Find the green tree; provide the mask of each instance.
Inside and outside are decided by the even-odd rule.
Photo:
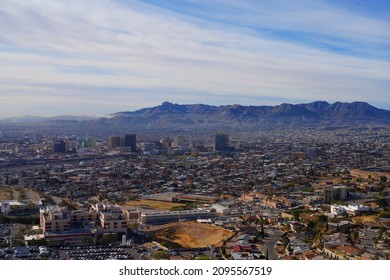
[[[153,258],[154,260],[169,259],[170,255],[167,252],[163,251],[157,251],[153,253]]]
[[[93,239],[90,237],[83,237],[81,241],[82,244],[85,245],[93,245]]]
[[[34,239],[30,241],[29,244],[31,246],[47,246],[47,241],[44,239]]]
[[[294,220],[296,221],[300,221],[300,212],[298,211],[293,211],[292,214],[294,216]]]
[[[117,240],[117,238],[115,234],[110,234],[108,235],[101,235],[103,236],[99,239],[98,243],[101,245],[107,245],[115,243]]]
[[[380,218],[390,218],[390,212],[384,210],[380,211],[380,212],[378,216]]]

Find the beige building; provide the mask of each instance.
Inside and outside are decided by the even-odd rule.
[[[125,216],[128,221],[137,221],[139,217],[140,213],[139,210],[132,208],[131,209],[127,209],[123,211],[123,212]]]
[[[383,170],[379,168],[377,169],[374,168],[372,169],[363,170],[359,169],[353,169],[350,171],[350,175],[353,177],[369,179],[369,178],[373,178],[378,179],[383,176],[390,178],[390,171],[388,168]]]
[[[69,213],[68,214],[69,217],[71,221],[71,224],[81,224],[85,222],[96,222],[98,219],[99,214],[97,211],[91,210],[90,211],[86,210],[74,210]]]
[[[61,232],[66,231],[71,229],[71,220],[68,214],[67,213],[66,208],[61,208],[58,206],[48,206],[43,209],[41,209],[40,214],[40,225],[44,234],[45,234],[46,231],[53,232]]]
[[[240,199],[246,202],[259,202],[264,199],[268,198],[268,196],[264,194],[257,192],[251,192],[249,193],[245,193],[241,194]]]
[[[110,204],[106,205],[102,203],[98,203],[92,207],[92,210],[99,212],[99,221],[101,228],[102,233],[127,233],[127,221],[125,216],[122,212],[119,206]]]

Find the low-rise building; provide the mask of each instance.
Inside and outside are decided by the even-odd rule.
[[[187,194],[183,195],[179,195],[172,200],[175,202],[186,202],[205,203],[215,203],[218,201],[218,197],[213,196],[197,195],[190,194]]]
[[[330,209],[332,214],[336,215],[336,216],[345,214],[347,213],[351,215],[358,215],[364,213],[366,213],[370,211],[370,208],[367,206],[355,204],[351,204],[347,205],[331,205]]]
[[[42,205],[41,201],[32,201],[28,200],[24,201],[10,200],[3,200],[0,202],[1,208],[1,214],[6,215],[29,215],[38,214],[39,210],[42,206]]]
[[[173,222],[177,222],[181,220],[191,220],[204,219],[212,217],[212,213],[208,210],[186,210],[184,211],[162,211],[144,212],[140,214],[139,218],[139,222],[143,224],[152,224],[156,225],[159,224],[163,224]]]
[[[66,208],[61,208],[58,206],[53,206],[51,205],[41,209],[40,214],[40,225],[44,235],[46,231],[53,232],[63,232],[71,229],[71,221],[67,212]]]
[[[101,228],[99,228],[99,232],[104,233],[127,233],[127,221],[125,216],[122,212],[119,206],[110,204],[107,205],[102,203],[97,203],[92,209],[99,212],[99,220]]]
[[[44,237],[46,241],[53,245],[62,245],[66,246],[73,245],[79,245],[89,243],[85,240],[90,240],[91,243],[94,244],[96,243],[97,233],[96,229],[88,228],[84,228],[82,229],[72,229],[61,232],[50,232],[48,231],[44,233]]]

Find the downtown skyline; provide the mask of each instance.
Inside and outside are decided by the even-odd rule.
[[[27,115],[51,116],[58,115],[104,115],[120,111],[129,111],[157,105],[165,101],[184,104],[204,103],[214,105],[238,104],[249,105],[274,105],[282,103],[303,103],[318,100],[349,102],[361,100],[379,108],[390,109],[388,98],[390,79],[390,36],[388,32],[390,5],[387,1],[300,1],[293,3],[289,1],[153,1],[59,1],[6,1],[0,2],[0,25],[7,28],[0,28],[0,118]]]

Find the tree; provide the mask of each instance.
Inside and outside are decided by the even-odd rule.
[[[315,223],[313,221],[309,221],[307,225],[307,227],[309,230],[313,230],[315,227]]]
[[[328,221],[328,217],[324,215],[320,215],[318,218],[318,221],[324,223]]]
[[[390,218],[390,212],[383,210],[381,210],[378,217],[381,218]]]
[[[297,211],[293,211],[292,214],[294,216],[294,220],[297,221],[301,220],[300,219],[300,212]]]
[[[29,245],[32,246],[47,246],[47,241],[44,239],[34,239],[30,241],[29,240]]]
[[[81,241],[83,245],[93,245],[93,239],[90,237],[85,237],[87,236],[83,237]]]
[[[170,257],[168,253],[164,251],[157,251],[153,253],[153,259],[158,260],[165,259],[169,259],[169,257]]]
[[[111,234],[107,235],[104,235],[99,239],[98,243],[102,245],[108,245],[116,242],[117,240],[117,238],[115,234]]]

